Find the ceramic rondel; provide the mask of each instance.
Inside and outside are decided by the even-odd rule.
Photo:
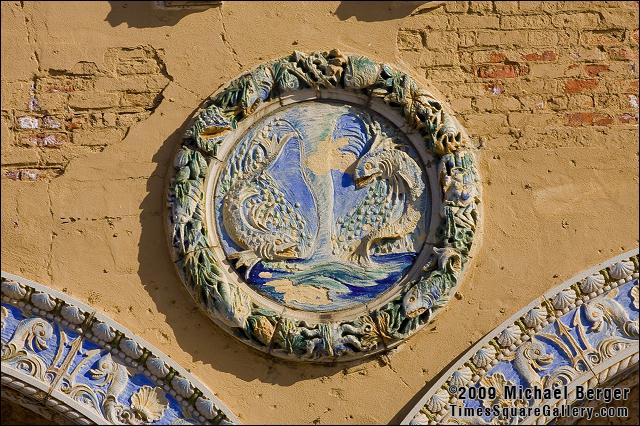
[[[364,57],[333,52],[297,53],[262,65],[236,79],[208,99],[193,119],[174,160],[169,186],[167,215],[171,253],[184,283],[198,303],[218,325],[255,348],[280,357],[325,362],[353,359],[397,345],[433,318],[435,312],[446,303],[466,263],[479,220],[479,193],[478,178],[468,136],[438,100],[403,72]]]

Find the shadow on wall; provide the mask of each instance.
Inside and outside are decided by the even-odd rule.
[[[206,11],[210,6],[193,7],[185,8],[168,8],[160,7],[156,1],[110,1],[111,10],[105,19],[113,28],[125,22],[129,28],[144,28],[168,26],[173,26],[186,16],[190,14]]]
[[[408,16],[419,6],[423,5],[420,12],[431,10],[444,4],[443,1],[379,1],[342,1],[336,10],[336,15],[339,19],[344,20],[354,17],[359,21],[371,22],[398,19]]]
[[[316,379],[325,376],[331,376],[342,371],[345,375],[350,367],[367,363],[384,365],[384,358],[380,355],[361,360],[330,365],[292,362],[272,357],[256,350],[237,340],[216,326],[198,307],[184,286],[176,271],[169,254],[165,224],[166,176],[184,132],[190,122],[189,118],[165,140],[152,159],[157,165],[147,183],[147,195],[140,205],[141,234],[138,253],[139,268],[138,274],[146,290],[153,300],[160,315],[165,317],[166,324],[171,328],[178,346],[192,358],[194,363],[203,363],[218,371],[228,373],[246,382],[257,380],[266,383],[287,386],[300,381]],[[205,377],[199,377],[205,382],[212,382]],[[194,108],[190,117],[198,111]]]

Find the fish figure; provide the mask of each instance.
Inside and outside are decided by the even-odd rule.
[[[584,305],[584,310],[586,318],[592,323],[592,329],[597,332],[601,330],[603,325],[608,324],[619,330],[626,338],[637,339],[639,335],[638,319],[632,320],[622,305],[614,299],[618,293],[618,289],[614,289],[605,296],[595,299]]]
[[[421,218],[421,212],[415,208],[415,204],[421,197],[425,189],[421,169],[411,156],[398,148],[393,140],[374,130],[375,138],[368,152],[358,160],[354,173],[355,187],[359,189],[369,186],[373,187],[374,198],[368,197],[364,200],[364,205],[358,206],[349,217],[343,219],[343,223],[347,222],[346,231],[354,230],[355,235],[351,235],[347,232],[346,239],[354,242],[349,251],[350,260],[357,262],[362,266],[369,266],[373,263],[370,255],[373,245],[380,242],[405,238],[415,230]],[[341,226],[344,235],[345,226]]]
[[[442,303],[442,292],[438,284],[440,280],[441,276],[436,276],[427,280],[419,282],[409,289],[403,298],[402,303],[403,310],[407,317],[412,318],[418,317],[424,313],[437,307]]]
[[[297,133],[292,129],[281,136],[275,128],[278,126],[267,126],[251,143],[239,152],[231,168],[233,175],[229,180],[229,184],[222,201],[222,215],[224,227],[234,242],[243,249],[227,257],[236,262],[236,267],[247,267],[246,274],[248,276],[252,267],[261,260],[278,261],[295,259],[300,257],[310,238],[305,219],[298,211],[299,204],[290,202],[268,171],[269,166],[275,162],[285,146]]]

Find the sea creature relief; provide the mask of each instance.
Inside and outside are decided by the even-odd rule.
[[[339,309],[370,300],[397,282],[411,266],[425,238],[425,174],[414,149],[403,134],[384,118],[358,107],[319,102],[308,102],[287,108],[254,125],[239,142],[227,160],[227,168],[220,176],[215,197],[221,212],[217,217],[219,236],[228,258],[254,289],[282,303],[295,307],[322,311]]]
[[[363,356],[390,348],[423,327],[444,305],[461,278],[480,220],[480,180],[475,167],[474,148],[469,137],[446,107],[411,76],[389,65],[358,55],[348,55],[336,50],[307,53],[295,51],[289,56],[260,64],[206,99],[188,127],[174,161],[167,196],[166,216],[171,254],[181,278],[194,298],[216,324],[252,347],[287,359],[329,362]]]

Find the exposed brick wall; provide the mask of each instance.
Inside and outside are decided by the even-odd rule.
[[[92,62],[79,62],[69,70],[48,69],[34,76],[32,81],[2,81],[3,102],[2,113],[5,123],[10,123],[6,137],[2,144],[2,155],[3,177],[19,180],[49,179],[63,173],[69,160],[90,151],[101,151],[107,146],[120,142],[133,124],[148,117],[162,100],[162,91],[169,81],[160,52],[149,46],[110,48],[104,53],[104,63],[100,66]]]
[[[471,133],[492,144],[493,149],[524,149],[538,147],[576,146],[603,143],[610,137],[637,139],[638,108],[638,2],[497,2],[473,1],[469,2],[448,2],[442,7],[415,14],[407,19],[398,34],[397,45],[405,62],[418,69],[446,96],[454,111]]]
[[[433,83],[445,96],[462,123],[483,140],[492,139],[495,148],[521,149],[542,146],[562,146],[595,143],[613,132],[627,138],[638,130],[638,2],[458,2],[446,2],[442,7],[424,10],[406,18],[396,37],[400,58]],[[11,124],[2,147],[3,177],[26,180],[54,177],[62,172],[69,159],[87,151],[100,150],[123,139],[132,124],[147,117],[160,102],[162,91],[169,81],[160,52],[149,46],[107,49],[103,66],[81,60],[69,70],[43,70],[30,81],[3,81],[2,116]]]

